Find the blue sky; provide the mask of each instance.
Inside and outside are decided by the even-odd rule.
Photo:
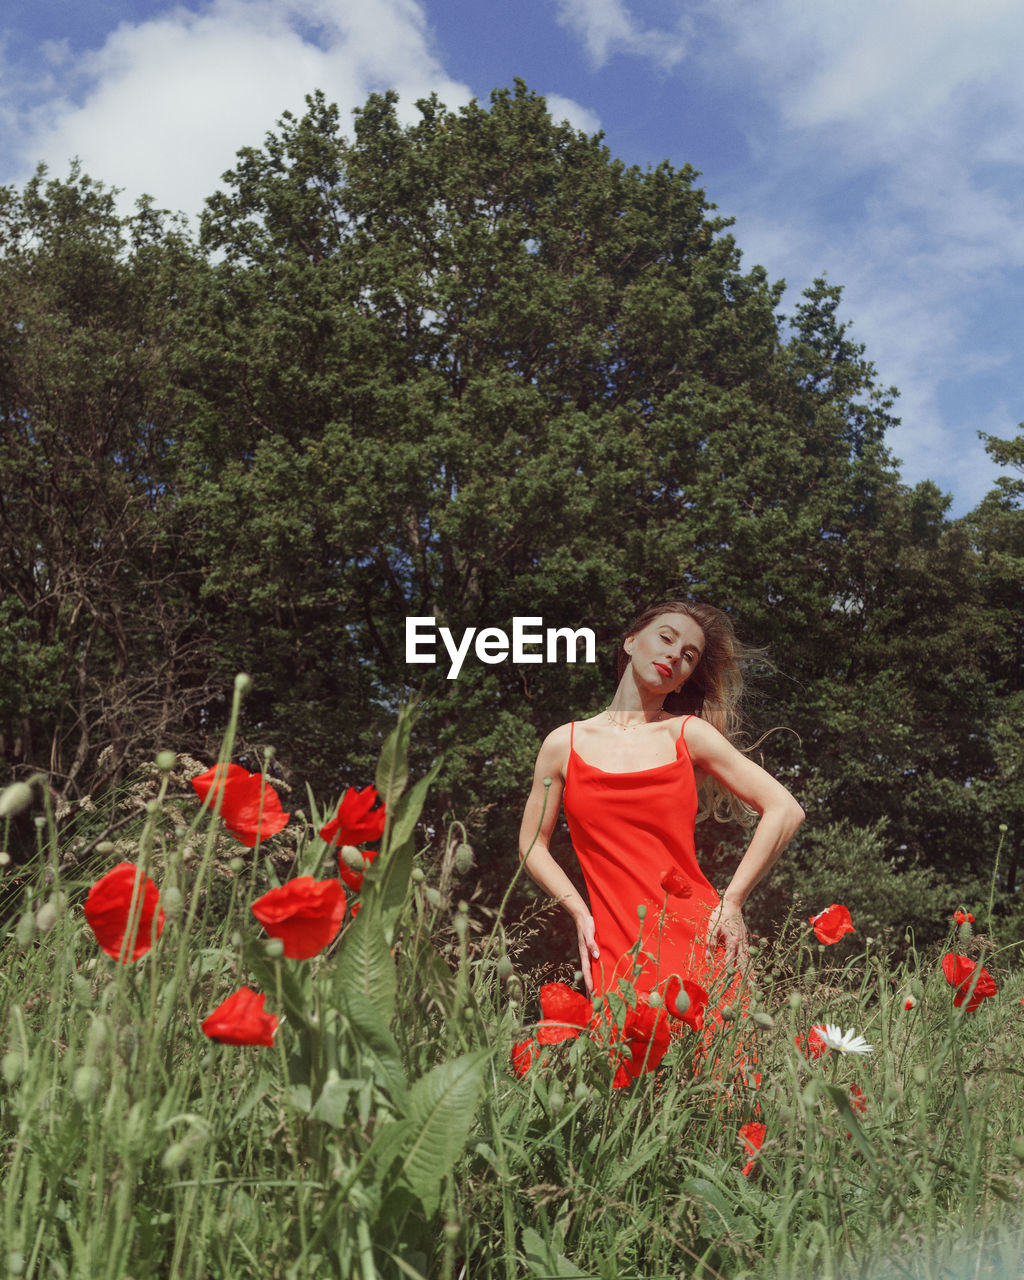
[[[91,176],[123,189],[126,204],[145,191],[164,206],[195,215],[242,145],[258,145],[284,109],[301,112],[305,94],[319,87],[347,113],[374,90],[395,87],[410,120],[415,99],[434,89],[452,107],[521,78],[578,128],[603,130],[612,153],[629,163],[693,165],[710,200],[730,218],[747,266],[758,263],[789,284],[786,307],[822,272],[845,289],[844,315],[885,383],[899,387],[901,424],[889,441],[907,484],[930,478],[952,496],[954,516],[970,510],[999,474],[984,453],[978,431],[1011,437],[1024,416],[1024,199],[1024,80],[1017,66],[1024,43],[1024,6],[1014,0],[744,0],[230,0],[77,0],[6,0],[0,15],[0,183],[21,183],[41,160],[62,177],[74,155]]]

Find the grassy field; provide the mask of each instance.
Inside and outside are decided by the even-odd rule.
[[[109,815],[84,815],[76,837],[61,846],[44,817],[35,862],[1,869],[7,915],[0,940],[0,1272],[11,1276],[103,1278],[454,1277],[701,1277],[1018,1279],[1024,1273],[1022,1056],[1024,979],[986,920],[955,925],[952,904],[934,904],[951,925],[943,952],[887,958],[858,934],[858,950],[822,946],[802,920],[756,949],[746,1015],[717,1026],[706,1054],[694,1029],[674,1037],[659,1066],[623,1089],[612,1086],[624,1050],[585,1032],[549,1046],[522,1076],[509,1067],[512,1048],[530,1037],[537,1018],[537,977],[516,965],[523,940],[474,900],[471,856],[458,829],[436,835],[428,858],[415,827],[430,778],[409,785],[404,773],[410,716],[403,714],[376,776],[388,813],[380,848],[333,939],[308,959],[288,958],[297,936],[329,926],[309,906],[269,940],[250,908],[267,891],[301,876],[337,880],[337,853],[317,832],[330,816],[310,798],[280,835],[247,850],[189,793],[186,762],[164,759],[120,804],[140,816],[82,858]],[[142,869],[158,885],[165,925],[139,931],[142,954],[131,962],[105,954],[82,908],[88,888],[121,861]],[[807,1052],[812,1026],[852,1028],[872,1046],[870,1053]],[[982,960],[998,991],[985,997],[979,967],[958,994],[940,967],[942,953]],[[760,1072],[760,1088],[742,1089],[722,1077],[739,1041]],[[266,998],[243,1019],[203,1022],[243,986]],[[765,1126],[759,1150],[739,1133],[745,1123]],[[224,1034],[268,1043],[221,1043],[206,1032]]]

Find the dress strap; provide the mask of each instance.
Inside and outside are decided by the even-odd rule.
[[[574,749],[573,748],[573,736],[574,732],[575,722],[570,722],[570,750]]]
[[[688,720],[693,717],[693,712],[684,717],[677,740],[676,745],[677,757],[681,749],[685,748],[684,735],[685,726]]]

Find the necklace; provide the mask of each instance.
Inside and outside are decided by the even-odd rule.
[[[655,721],[649,721],[645,720],[634,724],[625,724],[615,719],[608,708],[604,713],[613,724],[625,731],[635,730],[655,722],[664,718],[664,712],[660,712]]]

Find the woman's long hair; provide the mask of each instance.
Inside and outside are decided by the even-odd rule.
[[[664,613],[679,613],[693,619],[704,633],[705,646],[699,662],[682,689],[669,694],[662,705],[672,715],[695,714],[708,722],[740,749],[751,750],[740,745],[742,720],[740,706],[744,685],[744,668],[763,656],[763,651],[743,645],[737,638],[730,618],[722,610],[701,602],[666,601],[650,607],[634,620],[620,643],[617,658],[617,677],[620,681],[630,660],[623,646],[625,639],[639,632]],[[712,815],[722,822],[733,818],[747,825],[754,815],[752,810],[715,779],[709,777],[703,786],[698,821]]]

